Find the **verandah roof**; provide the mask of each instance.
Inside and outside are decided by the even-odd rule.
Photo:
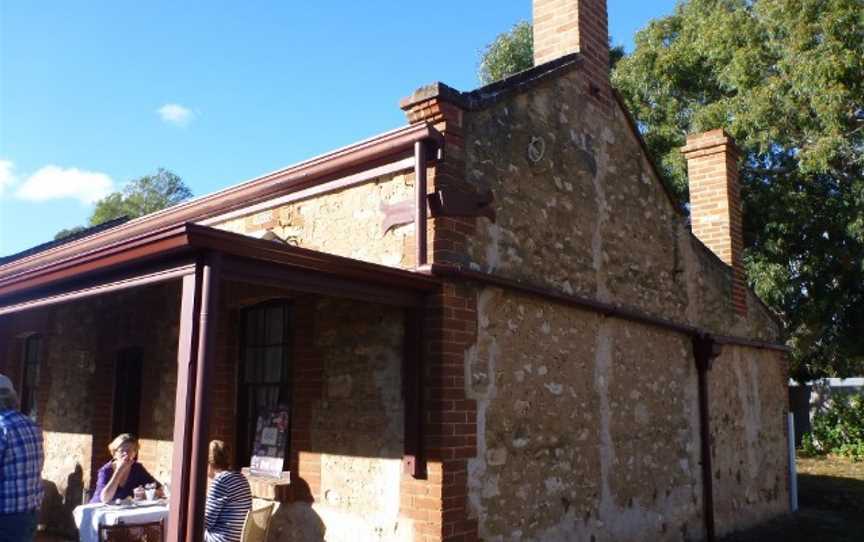
[[[119,242],[101,245],[86,251],[71,253],[60,259],[5,273],[0,268],[0,315],[102,292],[170,279],[191,272],[188,268],[206,254],[220,255],[223,278],[254,278],[256,282],[278,282],[295,289],[318,293],[326,293],[402,306],[417,305],[422,294],[433,291],[439,286],[440,281],[428,275],[402,270],[293,246],[279,242],[258,239],[191,223],[185,223],[129,238]]]
[[[420,382],[422,359],[422,308],[426,295],[439,289],[440,281],[434,277],[232,233],[186,222],[79,252],[69,251],[49,262],[12,270],[0,268],[0,316],[122,289],[170,280],[182,280],[174,429],[175,447],[172,462],[172,493],[167,541],[182,542],[201,539],[204,498],[208,408],[205,400],[213,367],[214,323],[221,280],[235,280],[274,284],[294,290],[406,307],[406,341],[403,392],[406,401],[404,458],[414,475],[422,475],[423,468],[417,457],[422,449]]]

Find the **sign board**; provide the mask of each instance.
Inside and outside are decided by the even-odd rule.
[[[290,429],[290,412],[288,406],[279,406],[260,415],[257,421],[250,468],[251,474],[266,476],[281,477],[285,464],[285,453],[287,445],[288,433]]]

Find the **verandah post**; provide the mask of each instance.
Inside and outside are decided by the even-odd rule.
[[[189,475],[190,483],[186,529],[186,541],[203,541],[203,527],[207,482],[206,477],[207,469],[209,431],[209,409],[208,398],[210,394],[214,362],[215,346],[216,322],[218,315],[218,294],[221,286],[220,271],[220,255],[215,253],[207,256],[201,268],[201,298],[200,309],[197,317],[199,330],[197,347],[197,364],[195,392],[194,417],[191,442]]]
[[[218,257],[214,256],[196,264],[194,274],[185,275],[182,279],[179,338],[178,343],[178,372],[174,423],[171,490],[166,538],[167,542],[196,542],[203,539],[203,519],[206,490],[206,468],[208,433],[208,406],[206,402],[212,373],[216,314],[218,305],[217,295],[220,287]]]
[[[194,273],[182,277],[182,283],[177,354],[177,384],[175,398],[172,467],[169,508],[169,515],[166,533],[166,542],[186,542],[186,518],[189,493],[189,464],[195,394],[198,323],[196,316],[200,302],[200,266],[196,265]]]

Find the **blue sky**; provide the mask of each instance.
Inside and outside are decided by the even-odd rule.
[[[123,2],[119,1],[55,2],[35,1],[0,1],[0,255],[13,253],[50,239],[60,229],[85,223],[96,198],[162,166],[180,174],[196,195],[202,195],[404,124],[398,101],[420,85],[439,80],[465,91],[478,86],[476,73],[479,51],[499,33],[518,21],[530,19],[531,0],[440,0],[434,4],[390,1],[246,2]],[[631,50],[633,34],[651,19],[671,13],[675,0],[635,1],[609,0],[610,32],[614,40]]]

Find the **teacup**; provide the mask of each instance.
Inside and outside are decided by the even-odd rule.
[[[149,501],[154,501],[156,497],[156,489],[154,488],[149,488],[145,489],[146,500]]]

